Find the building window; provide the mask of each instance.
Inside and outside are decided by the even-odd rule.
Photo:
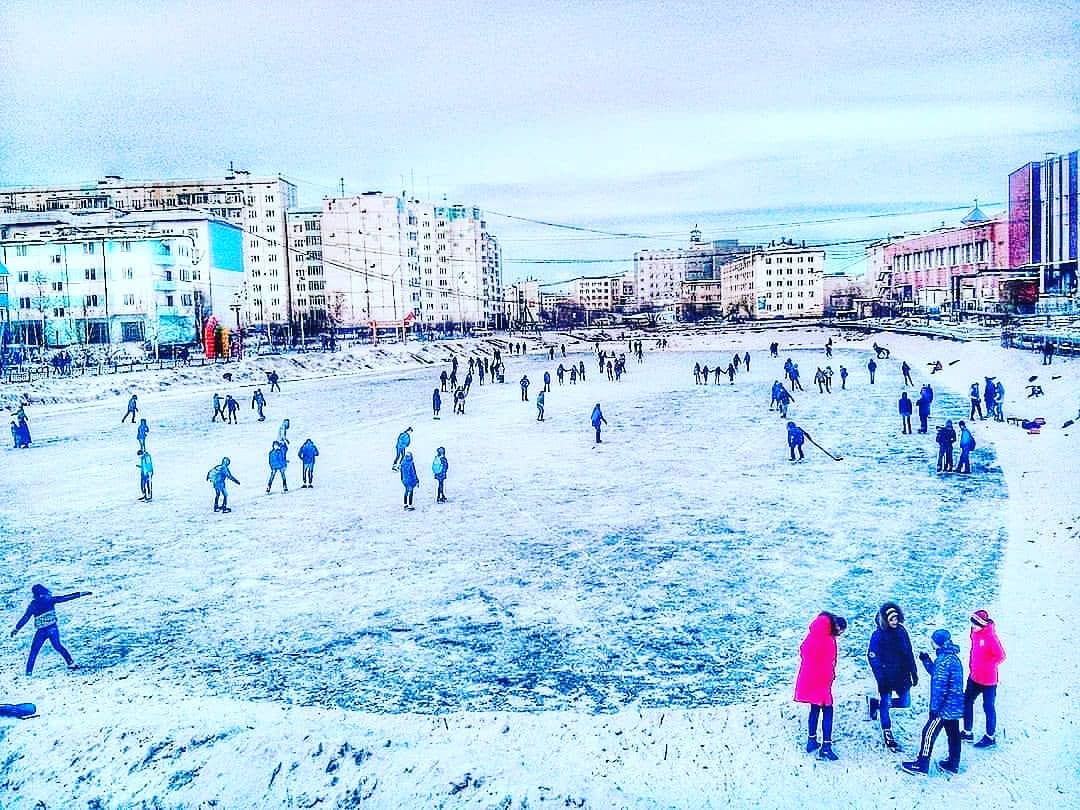
[[[61,318],[65,317],[65,311],[64,307],[53,307],[53,316],[56,318]]]
[[[16,245],[16,256],[20,256],[25,257],[27,254],[27,245]]]
[[[29,282],[29,271],[19,271],[17,275],[17,281],[22,282]]]
[[[19,297],[19,308],[24,309],[31,309],[31,299],[28,297]]]
[[[193,306],[193,296],[190,294],[181,294],[181,304],[184,306]]]
[[[168,307],[174,307],[174,296],[170,294],[165,296],[165,305]]]
[[[124,278],[128,280],[132,280],[134,276],[133,268],[126,268],[124,271]]]
[[[96,245],[92,243],[83,243],[82,247],[84,254],[91,255],[95,253]]]
[[[93,294],[91,295],[86,295],[84,301],[86,307],[98,307],[98,295]]]
[[[61,254],[53,254],[51,257],[51,263],[56,264],[61,264]]]
[[[85,280],[96,280],[96,268],[89,268],[84,270]]]
[[[51,289],[55,292],[63,292],[63,281],[54,281],[51,285]]]

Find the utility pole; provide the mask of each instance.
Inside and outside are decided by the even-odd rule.
[[[345,196],[344,177],[339,178],[340,191],[340,195],[343,199]]]

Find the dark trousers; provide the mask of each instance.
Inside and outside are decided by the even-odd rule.
[[[444,489],[445,479],[437,479],[438,490],[437,493],[437,501],[441,502],[446,500],[445,498]]]
[[[969,456],[969,448],[961,447],[958,461],[956,467],[956,472],[961,473],[970,473],[971,471]]]
[[[32,642],[30,651],[26,666],[26,674],[31,676],[39,651],[47,639],[70,667],[73,662],[71,656],[61,643],[59,637],[58,626],[54,624],[49,626],[37,629]]]
[[[132,410],[128,410],[125,414],[121,421],[123,424],[130,415],[132,424],[135,424],[136,411]]]
[[[972,398],[969,419],[974,419],[977,415],[982,420],[983,416],[981,400]]]
[[[808,726],[808,737],[816,739],[819,715],[821,719],[822,735],[823,742],[832,742],[833,710],[833,706],[830,705],[824,706],[812,704],[809,711]]]
[[[804,458],[803,445],[800,443],[790,447],[790,460],[794,461],[796,460],[795,456],[796,450],[798,451],[800,460]]]
[[[882,731],[891,729],[891,725],[890,708],[906,708],[910,707],[910,690],[904,690],[896,693],[894,697],[891,692],[879,693],[879,715]]]
[[[947,735],[949,753],[947,761],[955,767],[959,766],[961,754],[960,719],[944,719],[938,716],[931,715],[923,730],[918,756],[921,761],[927,762],[932,755],[933,747],[940,732],[943,727]]]
[[[989,686],[976,683],[969,678],[965,689],[964,722],[964,730],[970,732],[973,727],[974,715],[974,704],[977,697],[981,694],[983,698],[983,707],[986,718],[986,734],[991,737],[995,735],[997,722],[995,701],[997,686],[993,685]]]
[[[919,415],[920,424],[920,428],[919,432],[925,434],[928,430],[928,421],[929,413],[920,412]]]
[[[903,414],[902,417],[902,433],[907,434],[912,434],[911,414]]]
[[[595,443],[601,443],[601,429],[600,425],[595,425]]]
[[[952,445],[948,446],[939,446],[939,454],[937,464],[937,471],[953,471],[953,460]]]
[[[406,506],[412,506],[413,504],[414,487],[409,487],[407,486],[404,493],[403,504]]]

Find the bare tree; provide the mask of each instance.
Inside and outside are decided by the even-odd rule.
[[[44,349],[47,343],[46,336],[46,311],[51,303],[51,298],[48,294],[48,279],[46,275],[39,271],[33,276],[33,282],[35,286],[36,292],[33,302],[36,309],[38,309],[41,315],[41,348]]]

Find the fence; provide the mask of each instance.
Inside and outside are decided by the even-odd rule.
[[[1004,330],[1001,337],[1001,346],[1007,348],[1015,348],[1033,351],[1041,351],[1046,342],[1053,342],[1055,349],[1055,354],[1062,356],[1080,356],[1080,335],[1033,332],[1016,332]]]
[[[72,377],[123,374],[149,370],[158,370],[197,367],[203,367],[209,365],[225,365],[238,359],[233,357],[209,359],[201,357],[185,361],[178,359],[140,360],[132,359],[121,361],[86,363],[73,362],[69,368],[62,372],[49,363],[23,363],[17,366],[3,367],[1,380],[6,383],[28,384],[37,379],[47,379],[51,377]]]

